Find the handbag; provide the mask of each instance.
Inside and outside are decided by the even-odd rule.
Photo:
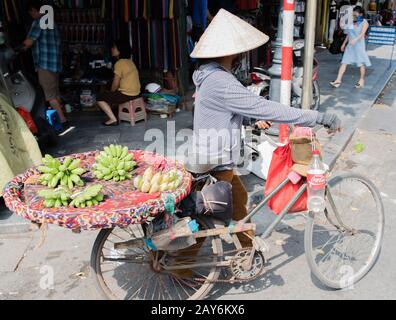
[[[32,133],[33,134],[38,134],[38,129],[30,113],[26,111],[23,107],[20,107],[16,109],[19,114],[24,120],[26,124]]]

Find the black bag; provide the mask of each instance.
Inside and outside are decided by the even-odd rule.
[[[339,31],[335,31],[334,35],[334,39],[331,45],[330,44],[329,52],[332,54],[340,54],[342,53],[341,48],[346,37],[342,30],[337,30]]]
[[[232,186],[230,183],[221,181],[211,185],[204,187],[202,191],[193,193],[181,202],[180,206],[183,216],[188,215],[188,216],[195,215],[202,215],[211,216],[224,222],[228,225],[231,223],[232,219],[233,206],[232,201]]]

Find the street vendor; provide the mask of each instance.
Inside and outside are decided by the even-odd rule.
[[[194,74],[193,78],[196,86],[196,100],[194,124],[194,139],[189,161],[199,165],[210,162],[209,170],[214,177],[221,181],[226,181],[232,184],[233,190],[233,219],[238,222],[247,216],[247,208],[248,194],[242,182],[234,170],[240,154],[241,129],[244,118],[256,119],[261,120],[257,125],[262,129],[266,129],[271,121],[293,125],[312,127],[322,125],[332,131],[339,131],[341,123],[337,116],[329,114],[323,114],[315,111],[295,109],[253,94],[239,82],[232,72],[233,68],[239,61],[240,55],[263,45],[270,39],[266,35],[234,15],[225,10],[221,9],[201,38],[190,57],[200,60],[200,67]],[[243,246],[251,246],[251,240],[246,237],[240,239]]]
[[[114,77],[110,91],[105,91],[99,94],[97,98],[97,104],[105,113],[109,117],[108,121],[102,123],[105,126],[118,126],[119,123],[117,118],[112,109],[112,107],[118,108],[119,105],[129,102],[140,97],[141,91],[141,86],[138,69],[131,59],[131,48],[129,42],[126,40],[116,40],[113,44],[111,51],[112,57],[116,59],[117,61],[114,66]]]

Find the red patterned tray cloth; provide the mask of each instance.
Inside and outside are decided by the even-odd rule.
[[[18,215],[35,223],[49,223],[77,231],[105,229],[119,227],[126,227],[132,224],[143,224],[149,217],[154,217],[165,210],[165,200],[171,195],[177,204],[190,194],[192,182],[192,175],[185,170],[183,165],[156,154],[139,151],[130,151],[134,155],[134,159],[138,164],[136,175],[142,175],[147,168],[151,166],[158,170],[170,170],[176,168],[183,177],[183,184],[174,192],[147,194],[134,190],[132,180],[117,183],[113,182],[98,182],[90,170],[99,151],[89,153],[72,155],[71,158],[81,158],[83,168],[89,171],[83,177],[87,185],[94,183],[102,183],[106,201],[95,207],[82,209],[78,208],[66,208],[50,209],[44,208],[43,199],[37,196],[38,191],[46,187],[39,185],[37,181],[40,175],[39,171],[35,168],[29,170],[25,173],[16,177],[5,186],[4,193],[5,203],[10,210]]]

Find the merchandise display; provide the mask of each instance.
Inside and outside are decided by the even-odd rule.
[[[175,191],[182,183],[182,177],[177,170],[173,170],[168,172],[157,172],[156,174],[154,169],[150,167],[145,171],[143,176],[139,176],[134,179],[134,187],[138,190],[144,193],[154,193],[171,191]]]
[[[78,193],[77,193],[71,196],[72,202],[70,203],[70,207],[83,208],[96,206],[98,205],[104,200],[104,196],[102,192],[101,192],[103,188],[101,185],[92,185],[88,187],[83,191]]]
[[[78,158],[73,160],[71,157],[66,157],[63,162],[62,162],[54,158],[47,154],[43,160],[43,165],[37,169],[43,174],[40,177],[40,183],[51,188],[55,188],[60,185],[72,189],[76,186],[83,186],[84,183],[81,177],[86,171],[80,167],[81,162]]]
[[[41,185],[40,178],[41,174],[37,167],[29,170],[23,174],[18,176],[8,183],[4,191],[4,199],[8,208],[24,218],[40,224],[45,222],[74,230],[94,230],[118,227],[125,227],[132,224],[140,224],[164,211],[166,203],[170,197],[175,204],[179,203],[190,193],[192,182],[192,177],[182,165],[157,154],[137,150],[129,152],[138,166],[134,177],[145,175],[146,179],[151,177],[150,181],[155,182],[160,173],[163,181],[176,181],[171,188],[163,192],[159,190],[155,193],[143,193],[135,188],[132,181],[128,180],[116,182],[112,180],[108,181],[99,181],[91,170],[101,152],[97,151],[69,156],[74,160],[79,160],[82,168],[87,171],[84,175],[85,187],[75,186],[72,191],[63,186],[53,189]],[[55,159],[60,163],[64,163],[66,159]],[[165,174],[169,178],[164,178]]]
[[[127,179],[131,179],[132,177],[131,171],[134,169],[137,163],[133,161],[133,155],[129,154],[128,147],[123,147],[119,145],[111,145],[104,148],[104,152],[103,150],[96,159],[96,162],[93,166],[94,173],[97,179],[107,181],[112,180],[116,182],[123,181]]]

